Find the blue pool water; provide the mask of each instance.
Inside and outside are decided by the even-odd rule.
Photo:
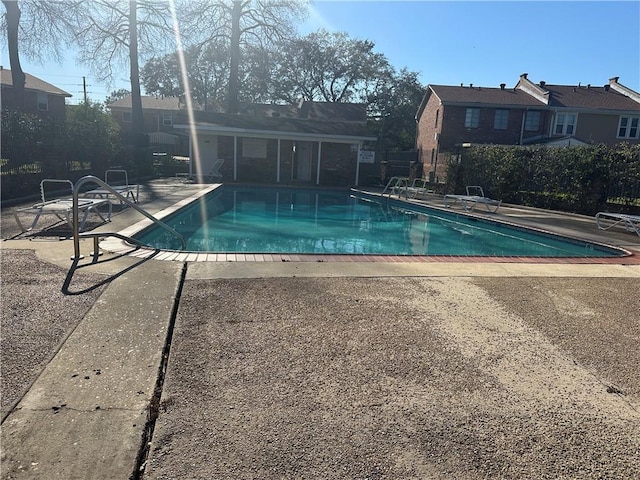
[[[447,255],[554,257],[602,257],[621,256],[622,252],[602,246],[510,226],[457,213],[399,202],[357,192],[290,188],[273,188],[224,186],[162,220],[185,237],[188,251],[208,252],[326,254]],[[179,250],[180,245],[174,236],[155,226],[136,235],[137,239],[155,248]]]

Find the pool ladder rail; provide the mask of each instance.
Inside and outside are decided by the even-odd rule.
[[[148,247],[149,246],[133,238],[114,232],[84,232],[80,233],[78,215],[79,193],[82,186],[87,183],[92,182],[98,185],[117,198],[123,203],[131,207],[159,226],[178,238],[181,243],[181,250],[186,250],[186,243],[184,237],[178,232],[149,213],[134,202],[128,199],[115,189],[99,178],[91,175],[80,178],[73,187],[73,224],[74,256],[70,259],[76,262],[84,258],[80,253],[80,238],[94,238],[94,250],[92,254],[95,262],[100,254],[98,244],[100,237],[115,237],[138,246]]]

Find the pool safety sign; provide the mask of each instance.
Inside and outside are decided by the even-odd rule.
[[[374,163],[375,157],[375,152],[373,151],[361,150],[358,153],[358,162],[361,163],[366,163],[370,164]]]

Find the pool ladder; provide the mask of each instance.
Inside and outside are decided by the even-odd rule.
[[[178,232],[161,221],[118,192],[112,187],[98,177],[89,175],[81,178],[77,181],[73,188],[73,224],[74,256],[70,260],[77,261],[83,258],[80,252],[80,238],[93,238],[94,242],[94,250],[92,254],[95,262],[99,254],[99,237],[115,237],[138,246],[147,246],[147,245],[133,238],[114,232],[86,232],[80,233],[79,229],[78,210],[79,197],[80,187],[87,183],[92,182],[103,188],[122,202],[133,208],[150,220],[179,239],[181,243],[181,250],[186,250],[186,243],[183,236]]]

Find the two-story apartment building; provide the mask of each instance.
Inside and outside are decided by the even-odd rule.
[[[188,151],[188,140],[184,132],[179,132],[174,129],[174,124],[181,124],[188,121],[187,111],[183,101],[178,97],[166,97],[142,96],[143,124],[143,131],[148,135],[150,145],[154,151],[170,154],[186,155]],[[130,134],[132,129],[132,101],[130,95],[107,105],[114,119],[119,125],[123,136]]]
[[[613,144],[625,141],[633,143],[640,143],[640,94],[619,83],[617,77],[611,78],[606,85],[598,87],[590,85],[550,85],[542,81],[536,84],[528,79],[528,75],[523,73],[514,88],[506,88],[506,84],[501,84],[499,88],[491,88],[468,85],[453,86],[429,85],[416,115],[417,129],[416,145],[425,177],[435,181],[445,176],[446,160],[449,155],[459,153],[463,146],[473,144],[528,145],[539,144],[562,146],[598,143]]]
[[[44,119],[52,119],[58,121],[63,121],[66,116],[66,99],[73,95],[32,75],[25,73],[24,102],[22,105],[18,105],[18,99],[15,98],[11,70],[6,70],[0,67],[0,84],[2,100],[2,108],[15,108],[25,113],[35,114]]]

